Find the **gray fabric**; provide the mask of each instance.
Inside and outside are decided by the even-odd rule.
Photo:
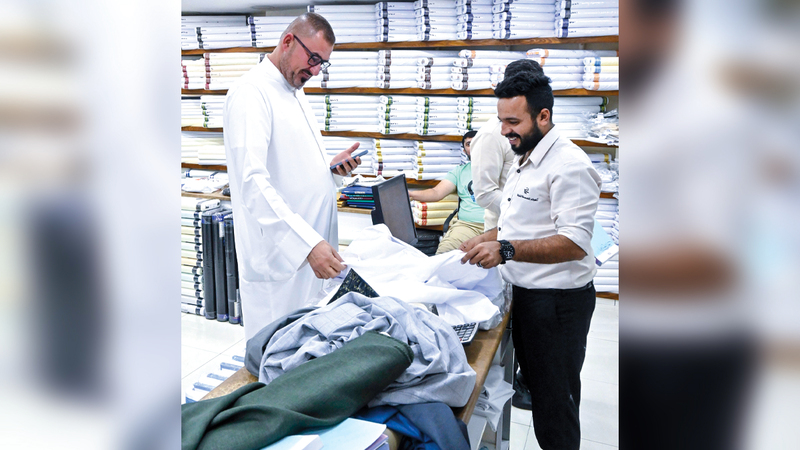
[[[306,314],[318,308],[311,306],[296,310],[276,320],[263,328],[250,339],[246,343],[245,366],[252,375],[258,377],[262,358],[268,342],[277,331],[300,318]]]
[[[476,374],[469,365],[464,351],[452,327],[435,315],[390,297],[369,298],[352,291],[332,303],[308,314],[275,332],[268,343],[261,362],[259,381],[268,384],[284,373],[309,360],[332,352],[348,341],[369,331],[384,332],[392,337],[410,345],[414,355],[413,363],[399,378],[371,401],[369,407],[430,402],[441,402],[453,407],[461,407],[467,403],[475,384]]]

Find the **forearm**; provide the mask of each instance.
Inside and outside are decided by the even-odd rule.
[[[444,196],[439,197],[438,193],[433,189],[424,189],[426,190],[414,191],[409,193],[410,199],[421,202],[435,202],[441,200]]]
[[[497,240],[497,229],[496,227],[486,231],[481,235],[482,239],[482,242],[485,242]]]
[[[585,251],[567,237],[560,235],[554,235],[546,238],[529,240],[518,240],[510,241],[514,248],[514,261],[543,264],[554,264],[583,259],[586,255]]]

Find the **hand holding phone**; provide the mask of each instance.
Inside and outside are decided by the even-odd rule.
[[[368,149],[364,149],[359,151],[352,154],[351,155],[351,159],[354,159],[358,157],[366,155],[369,151]],[[343,165],[343,163],[347,160],[344,160],[330,167],[331,171],[336,172],[337,168]]]

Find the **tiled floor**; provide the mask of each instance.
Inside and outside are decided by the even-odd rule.
[[[582,400],[581,405],[582,449],[593,450],[606,450],[618,447],[618,377],[618,302],[602,299],[598,299],[588,338],[586,359],[582,373]],[[182,386],[186,391],[198,378],[219,367],[219,362],[237,353],[242,354],[245,346],[243,328],[237,325],[207,320],[199,316],[182,314]],[[540,450],[533,431],[530,412],[512,408],[510,450]],[[485,444],[489,450],[495,450],[491,444]]]

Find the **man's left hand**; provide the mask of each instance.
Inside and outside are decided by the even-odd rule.
[[[487,269],[494,267],[502,263],[502,258],[500,255],[500,244],[497,240],[480,243],[467,252],[460,262],[463,264],[467,262]]]
[[[356,141],[351,147],[335,156],[331,161],[331,167],[343,161],[343,164],[335,169],[332,169],[332,172],[338,175],[345,176],[357,167],[361,162],[361,157],[356,157],[355,159],[351,158],[352,153],[359,147],[360,143]]]

